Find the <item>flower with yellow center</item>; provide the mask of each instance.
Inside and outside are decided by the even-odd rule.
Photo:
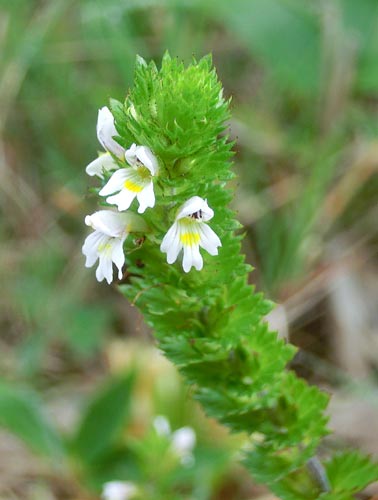
[[[125,257],[123,249],[123,244],[129,233],[136,231],[146,231],[147,227],[142,218],[135,214],[131,213],[123,214],[109,210],[101,210],[85,217],[85,223],[95,230],[87,237],[82,248],[82,251],[86,258],[85,267],[92,267],[98,259],[100,261],[96,271],[96,277],[99,282],[105,280],[110,284],[113,279],[113,262],[118,269],[118,278],[122,279],[122,269],[125,262]]]
[[[155,203],[155,198],[152,178],[157,175],[158,169],[158,164],[156,158],[148,147],[133,145],[125,153],[125,157],[130,167],[119,169],[112,175],[107,183],[99,193],[102,196],[107,196],[106,201],[110,204],[117,205],[119,211],[123,211],[128,209],[135,197],[139,203],[138,213],[143,213],[149,207],[153,207]]]
[[[214,213],[212,209],[208,206],[207,201],[198,196],[194,196],[184,203],[178,212],[174,223],[164,237],[160,247],[161,251],[167,254],[167,262],[172,265],[177,259],[179,254],[183,249],[183,268],[186,273],[194,266],[196,270],[201,270],[203,266],[203,260],[198,247],[204,248],[211,255],[218,255],[218,249],[221,245],[221,241],[212,229],[205,223],[213,217]]]

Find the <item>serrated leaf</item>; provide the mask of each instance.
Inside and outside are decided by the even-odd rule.
[[[117,100],[113,98],[109,98],[109,104],[111,112],[113,115],[116,122],[118,122],[122,123],[122,121],[124,121],[126,117],[123,104]]]
[[[137,55],[136,58],[136,66],[140,66],[147,67],[147,64],[144,58],[139,55]]]
[[[371,461],[369,457],[354,451],[340,453],[334,456],[325,466],[329,480],[332,486],[332,490],[336,493],[346,493],[350,494],[358,492],[373,481],[378,481],[378,464]]]

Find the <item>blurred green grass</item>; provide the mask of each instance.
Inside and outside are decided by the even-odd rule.
[[[13,0],[0,2],[0,237],[0,275],[3,291],[0,302],[1,347],[1,373],[4,379],[46,391],[77,380],[79,384],[96,374],[103,376],[108,372],[106,357],[111,338],[129,336],[149,337],[149,333],[112,288],[97,283],[92,272],[84,269],[80,250],[85,232],[83,217],[95,208],[84,169],[100,149],[95,134],[97,111],[111,96],[121,100],[132,83],[135,54],[159,62],[165,50],[185,61],[212,52],[217,71],[225,86],[225,96],[232,96],[231,137],[236,139],[237,194],[233,204],[246,228],[245,250],[248,259],[257,269],[252,278],[269,296],[285,305],[291,331],[298,320],[305,325],[295,337],[298,344],[309,349],[317,340],[316,328],[329,332],[331,328],[327,320],[317,321],[315,305],[325,296],[327,285],[317,285],[319,275],[332,282],[332,269],[341,262],[355,270],[355,255],[363,256],[362,271],[376,271],[378,165],[378,5],[376,0],[234,0],[198,0],[62,1]],[[328,359],[336,357],[328,345],[316,354]],[[377,354],[374,350],[368,366],[377,367]],[[315,289],[310,299],[301,290]]]

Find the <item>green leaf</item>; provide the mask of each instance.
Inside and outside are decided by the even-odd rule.
[[[351,494],[358,492],[372,482],[378,480],[378,464],[370,461],[369,457],[363,455],[354,451],[347,451],[336,455],[328,462],[325,465],[328,477],[332,487],[332,491],[336,493]]]
[[[127,373],[126,375],[112,378],[100,392],[94,396],[93,400],[89,404],[83,416],[75,437],[72,443],[73,448],[76,454],[82,458],[84,462],[89,462],[94,461],[111,448],[123,427],[126,423],[129,411],[130,400],[134,381],[134,373]]]
[[[113,115],[116,122],[122,122],[126,117],[123,104],[117,100],[113,98],[110,98],[109,101],[110,109]]]
[[[29,390],[23,390],[10,384],[3,382],[0,385],[0,426],[4,427],[22,440],[31,450],[44,456],[56,459],[63,456],[64,452],[62,443],[60,437],[41,409],[43,405],[34,393]]]

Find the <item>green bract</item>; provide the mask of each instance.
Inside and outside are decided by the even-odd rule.
[[[270,331],[264,317],[273,306],[247,283],[249,269],[240,253],[240,237],[234,231],[240,227],[228,205],[233,193],[224,184],[230,177],[231,144],[224,135],[229,114],[229,102],[225,100],[210,57],[193,62],[189,67],[165,54],[160,71],[153,62],[148,64],[141,58],[137,59],[134,88],[129,91],[124,104],[111,99],[110,105],[119,137],[118,142],[126,149],[135,144],[149,147],[159,162],[159,173],[154,181],[156,205],[142,214],[150,229],[145,239],[126,239],[127,278],[121,289],[131,302],[140,308],[148,324],[153,328],[160,347],[193,387],[194,394],[209,415],[216,418],[232,431],[252,435],[250,447],[245,452],[245,463],[255,479],[268,485],[281,499],[347,499],[369,482],[378,478],[378,468],[367,460],[354,454],[345,453],[322,466],[314,457],[320,441],[327,433],[325,410],[329,397],[285,369],[295,352],[294,347],[277,338],[277,334]],[[199,196],[206,200],[215,213],[210,225],[223,243],[218,256],[211,256],[203,251],[204,265],[203,270],[184,273],[180,262],[169,265],[159,247],[164,235],[174,222],[178,208],[193,196]],[[353,472],[353,481],[346,481],[345,476]],[[318,472],[314,472],[313,463],[317,463]]]

